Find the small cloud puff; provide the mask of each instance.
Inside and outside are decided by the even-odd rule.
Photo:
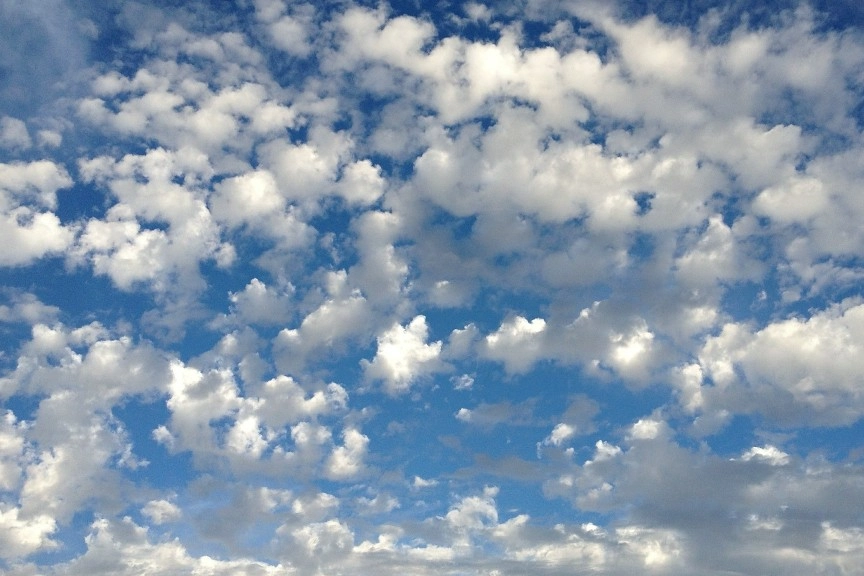
[[[742,454],[741,459],[746,462],[753,460],[766,463],[772,466],[782,466],[788,464],[790,460],[789,455],[781,450],[772,445],[766,445],[762,447],[753,447]]]
[[[151,522],[158,525],[179,520],[182,516],[182,512],[180,508],[173,503],[167,500],[162,499],[160,500],[153,500],[147,503],[142,509],[142,513],[149,518]]]
[[[5,116],[0,119],[0,147],[13,150],[18,149],[22,150],[29,148],[32,144],[31,138],[25,123],[19,119],[7,116]]]
[[[442,369],[443,365],[439,358],[442,348],[442,341],[427,343],[428,329],[425,316],[418,315],[406,326],[394,325],[377,339],[378,346],[376,355],[372,361],[363,360],[362,364],[367,378],[374,380],[383,380],[386,393],[393,395],[406,392],[417,378]]]
[[[511,373],[523,373],[530,369],[537,360],[543,356],[544,334],[546,327],[546,322],[541,318],[536,318],[530,321],[520,315],[502,324],[497,331],[486,336],[484,354],[489,358],[503,362],[507,371]]]

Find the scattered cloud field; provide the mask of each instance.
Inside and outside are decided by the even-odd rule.
[[[864,575],[864,128],[864,11],[855,3],[621,2],[539,0],[470,2],[237,0],[215,1],[0,2],[0,571],[11,576],[123,574],[374,575]]]

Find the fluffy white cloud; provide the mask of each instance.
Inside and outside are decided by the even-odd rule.
[[[498,523],[498,512],[494,498],[498,493],[498,487],[485,487],[482,496],[471,496],[463,498],[447,512],[444,518],[447,524],[453,529],[460,533],[480,530],[488,525]]]
[[[398,304],[403,294],[404,286],[409,270],[408,264],[394,245],[400,234],[403,223],[399,216],[391,212],[370,210],[359,216],[353,224],[357,234],[356,247],[361,260],[349,270],[351,284],[360,290],[370,303],[386,309]]]
[[[0,429],[0,490],[11,491],[18,488],[23,472],[22,466],[25,462],[25,448],[26,444],[25,427],[18,422],[13,412],[7,411],[3,418],[2,425]]]
[[[349,527],[336,520],[331,519],[320,523],[313,523],[292,531],[291,535],[295,543],[305,554],[311,566],[315,566],[315,574],[324,574],[327,568],[338,564],[352,553],[354,542],[354,536]]]
[[[821,181],[811,177],[792,176],[788,181],[776,186],[769,187],[761,191],[753,203],[753,209],[758,214],[764,215],[778,222],[784,223],[805,222],[823,212],[829,204],[825,188]]]
[[[32,141],[29,132],[25,123],[19,119],[7,116],[3,116],[0,120],[0,146],[9,149],[24,149],[28,148],[32,145]]]
[[[566,423],[558,423],[553,429],[549,436],[544,440],[544,444],[556,446],[560,446],[575,435],[576,429],[572,426]]]
[[[274,575],[284,572],[285,567],[252,560],[220,560],[207,556],[194,557],[189,554],[181,542],[177,540],[153,542],[146,527],[138,526],[129,516],[116,521],[100,518],[94,521],[85,540],[87,549],[85,553],[52,573],[59,574],[133,574],[145,567],[149,571],[165,573],[178,572],[199,572],[217,575],[239,574],[254,575]]]
[[[857,361],[864,336],[864,308],[854,300],[814,313],[811,317],[775,321],[758,330],[738,323],[727,324],[717,336],[708,339],[699,356],[703,374],[703,383],[699,393],[707,411],[727,409],[732,411],[758,412],[771,420],[787,424],[806,425],[843,425],[856,421],[862,414],[861,395],[858,390]]]
[[[752,571],[779,562],[798,573],[833,564],[834,560],[817,552],[824,544],[820,522],[824,505],[835,511],[832,489],[843,495],[843,501],[861,491],[860,471],[839,472],[846,465],[812,461],[802,463],[772,444],[745,450],[740,458],[727,459],[686,449],[676,443],[670,434],[655,434],[656,429],[668,429],[668,423],[652,418],[640,420],[633,425],[627,443],[621,447],[601,441],[591,459],[545,485],[549,493],[574,497],[582,509],[605,510],[631,506],[634,501],[645,502],[645,507],[629,508],[627,515],[637,520],[634,524],[616,529],[616,535],[622,542],[637,537],[643,544],[635,547],[646,566],[655,562],[674,568],[671,573],[691,571],[709,573],[718,565],[737,566],[742,570]],[[725,509],[731,501],[739,515],[729,524],[703,524],[714,508]],[[775,540],[778,530],[786,535],[783,541],[795,540],[792,550]],[[805,510],[812,512],[804,527],[795,520]],[[686,484],[677,483],[678,473],[687,476]],[[612,558],[617,562],[627,558],[616,552]]]
[[[241,292],[229,293],[229,299],[234,307],[233,311],[240,322],[258,324],[284,324],[290,316],[290,303],[291,285],[285,292],[270,288],[257,278],[253,278]]]
[[[543,338],[547,323],[541,318],[535,318],[530,321],[521,316],[517,316],[511,320],[504,322],[497,331],[485,337],[485,353],[489,357],[503,362],[509,372],[523,372],[530,368],[542,354]]]
[[[152,500],[145,505],[142,509],[142,513],[157,525],[178,520],[182,515],[181,509],[173,503],[167,500]]]
[[[22,293],[18,294],[12,293],[9,299],[11,306],[6,304],[0,305],[0,321],[7,322],[25,322],[31,324],[45,324],[53,322],[56,318],[60,311],[59,307],[47,305],[42,302],[34,295],[30,293]]]
[[[644,324],[635,326],[628,334],[614,333],[610,339],[612,345],[609,356],[609,362],[619,374],[626,377],[633,378],[644,376],[651,356],[654,335]]]
[[[90,261],[96,273],[107,275],[122,290],[131,290],[142,284],[159,293],[194,294],[203,288],[199,266],[202,261],[212,260],[220,264],[230,264],[232,248],[220,241],[218,228],[206,205],[202,186],[214,173],[206,155],[195,149],[183,148],[175,152],[159,148],[142,155],[127,155],[118,161],[106,156],[81,161],[79,168],[84,179],[108,188],[118,201],[107,212],[104,218],[89,220],[71,256],[73,262]]]
[[[368,160],[359,160],[345,167],[342,177],[339,182],[338,193],[350,203],[364,205],[373,203],[382,196],[386,183],[382,176],[380,167],[375,166]]]
[[[299,327],[282,329],[274,341],[274,354],[278,368],[289,372],[301,368],[307,361],[325,353],[331,354],[353,338],[363,335],[370,331],[373,318],[369,303],[359,290],[351,288],[348,282],[348,274],[344,271],[328,272],[325,281],[327,296],[317,307],[304,317]]]
[[[59,219],[54,214],[45,212],[35,213],[26,208],[22,207],[5,214],[0,214],[0,221],[2,228],[0,235],[0,265],[11,266],[23,265],[48,254],[61,252],[70,245],[73,238],[73,231],[63,226]]]
[[[54,518],[46,514],[22,518],[20,509],[12,507],[3,506],[0,510],[0,545],[4,558],[15,558],[25,556],[39,550],[50,550],[57,547],[57,543],[50,539],[50,535],[56,531],[56,522]]]
[[[337,383],[302,385],[289,376],[281,375],[263,382],[252,378],[240,385],[227,365],[232,365],[242,356],[238,366],[241,372],[248,355],[229,357],[214,354],[202,356],[201,361],[210,360],[216,367],[202,370],[176,361],[172,363],[167,406],[171,412],[170,421],[153,431],[153,438],[173,453],[189,450],[200,467],[220,462],[232,467],[239,475],[262,473],[268,475],[291,473],[304,477],[315,477],[319,474],[337,478],[350,478],[365,471],[363,460],[369,439],[352,429],[344,431],[343,446],[335,446],[328,420],[344,413],[348,405],[348,392]]]
[[[428,331],[425,316],[419,315],[405,326],[394,325],[377,338],[377,352],[371,363],[365,359],[362,363],[366,378],[383,380],[385,389],[388,394],[399,394],[408,391],[415,380],[420,377],[442,369],[442,363],[439,359],[442,347],[442,342],[427,343]]]
[[[686,253],[676,260],[675,266],[682,281],[695,287],[704,286],[712,287],[718,282],[732,282],[742,280],[756,280],[762,276],[762,265],[746,255],[736,238],[735,229],[727,226],[718,214],[708,218],[707,230],[701,234],[697,243]]]
[[[55,213],[48,211],[57,208],[56,191],[72,186],[72,181],[65,169],[51,161],[41,160],[27,163],[0,164],[0,219],[3,223],[0,233],[0,265],[23,265],[48,254],[62,252],[70,245],[74,237],[74,229],[63,224]]]
[[[596,427],[594,420],[600,409],[595,401],[584,395],[578,394],[569,399],[567,408],[560,417],[560,421],[546,440],[556,446],[573,437],[589,434],[595,431]]]
[[[292,14],[284,14],[287,6],[282,1],[256,0],[255,5],[257,18],[265,27],[274,46],[294,56],[303,57],[308,56],[312,48],[311,41],[311,18],[314,13],[313,5],[295,3],[292,7]]]
[[[355,429],[347,429],[342,432],[343,445],[335,448],[328,459],[326,466],[326,474],[330,479],[345,480],[354,478],[362,474],[365,470],[364,460],[369,442],[369,438]]]
[[[31,394],[55,395],[59,400],[67,391],[105,407],[125,396],[163,391],[170,380],[169,361],[165,354],[146,343],[135,344],[129,336],[111,337],[110,332],[97,323],[71,329],[61,325],[51,327],[37,323],[32,329],[32,338],[24,347],[15,371],[9,376],[20,388]],[[75,398],[68,398],[74,404]]]
[[[790,459],[788,454],[771,445],[767,445],[762,447],[753,447],[742,454],[741,459],[745,461],[756,460],[763,461],[776,466],[781,466],[789,463]]]
[[[285,204],[285,199],[278,190],[276,180],[269,171],[259,170],[228,179],[216,185],[216,191],[210,200],[210,210],[217,219],[227,222],[230,226],[235,226],[245,223],[254,223],[276,212],[280,212]]]

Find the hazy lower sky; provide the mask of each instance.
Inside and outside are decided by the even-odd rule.
[[[233,2],[0,0],[0,572],[10,575],[182,574],[335,576],[708,575],[864,575],[864,11],[856,2],[564,1],[392,2],[237,0]]]

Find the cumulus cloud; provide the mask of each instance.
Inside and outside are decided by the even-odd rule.
[[[427,343],[428,329],[425,317],[421,315],[411,320],[406,326],[396,324],[376,339],[378,344],[376,354],[372,361],[362,361],[366,378],[384,380],[385,391],[391,394],[399,394],[408,391],[414,381],[420,377],[441,369],[442,364],[439,358],[442,347],[442,342]]]
[[[326,275],[325,285],[327,296],[316,308],[307,314],[296,328],[284,328],[274,339],[274,353],[277,364],[281,369],[289,371],[300,368],[309,360],[315,358],[323,352],[332,354],[350,340],[366,333],[371,329],[373,316],[369,303],[359,290],[351,288],[348,282],[348,274],[344,271],[330,272]]]
[[[28,264],[33,260],[52,253],[62,253],[71,243],[74,237],[74,228],[64,225],[52,210],[57,208],[57,191],[72,185],[72,181],[65,169],[51,161],[41,160],[27,163],[0,164],[0,218],[4,223],[0,237],[0,265],[13,266]]]
[[[5,116],[0,119],[0,146],[10,149],[24,149],[28,148],[32,145],[32,141],[29,132],[25,123],[19,119],[7,116]]]
[[[56,529],[56,521],[49,515],[41,515],[30,518],[18,518],[21,513],[18,508],[11,507],[0,511],[0,521],[3,527],[2,550],[5,558],[15,558],[25,556],[41,549],[56,549],[57,543],[49,538]]]
[[[855,365],[861,340],[861,320],[864,316],[864,308],[854,300],[815,313],[807,319],[793,318],[772,322],[757,330],[735,323],[726,324],[717,336],[708,339],[700,354],[703,379],[699,393],[707,410],[726,409],[737,411],[756,411],[768,418],[785,424],[806,425],[843,425],[856,421],[861,415]]]
[[[174,504],[167,500],[154,500],[147,503],[142,509],[142,513],[150,519],[153,523],[157,525],[177,520],[182,516],[182,511]]]
[[[147,566],[152,569],[165,572],[178,571],[204,571],[214,574],[278,574],[284,567],[253,560],[219,560],[206,556],[197,557],[191,556],[179,541],[153,542],[147,528],[138,525],[128,516],[116,521],[100,518],[92,523],[86,540],[87,548],[85,553],[63,568],[71,573],[130,573],[138,566]]]
[[[32,293],[14,293],[8,294],[8,300],[9,304],[0,305],[0,321],[7,322],[25,322],[32,325],[37,324],[41,324],[45,325],[53,323],[56,319],[60,311],[59,307],[48,305],[42,302]]]
[[[365,466],[363,461],[368,448],[369,438],[355,429],[347,429],[342,433],[344,444],[334,449],[326,464],[326,474],[329,478],[343,480],[353,478],[363,473]]]
[[[509,372],[524,372],[534,364],[542,353],[542,339],[547,323],[541,318],[535,318],[530,321],[523,317],[518,316],[513,319],[502,324],[497,331],[486,336],[485,341],[486,354],[490,357],[503,362]]]
[[[242,292],[229,294],[229,299],[235,307],[235,312],[240,322],[259,324],[284,324],[290,316],[290,285],[287,294],[274,289],[269,288],[257,278],[253,278]]]

